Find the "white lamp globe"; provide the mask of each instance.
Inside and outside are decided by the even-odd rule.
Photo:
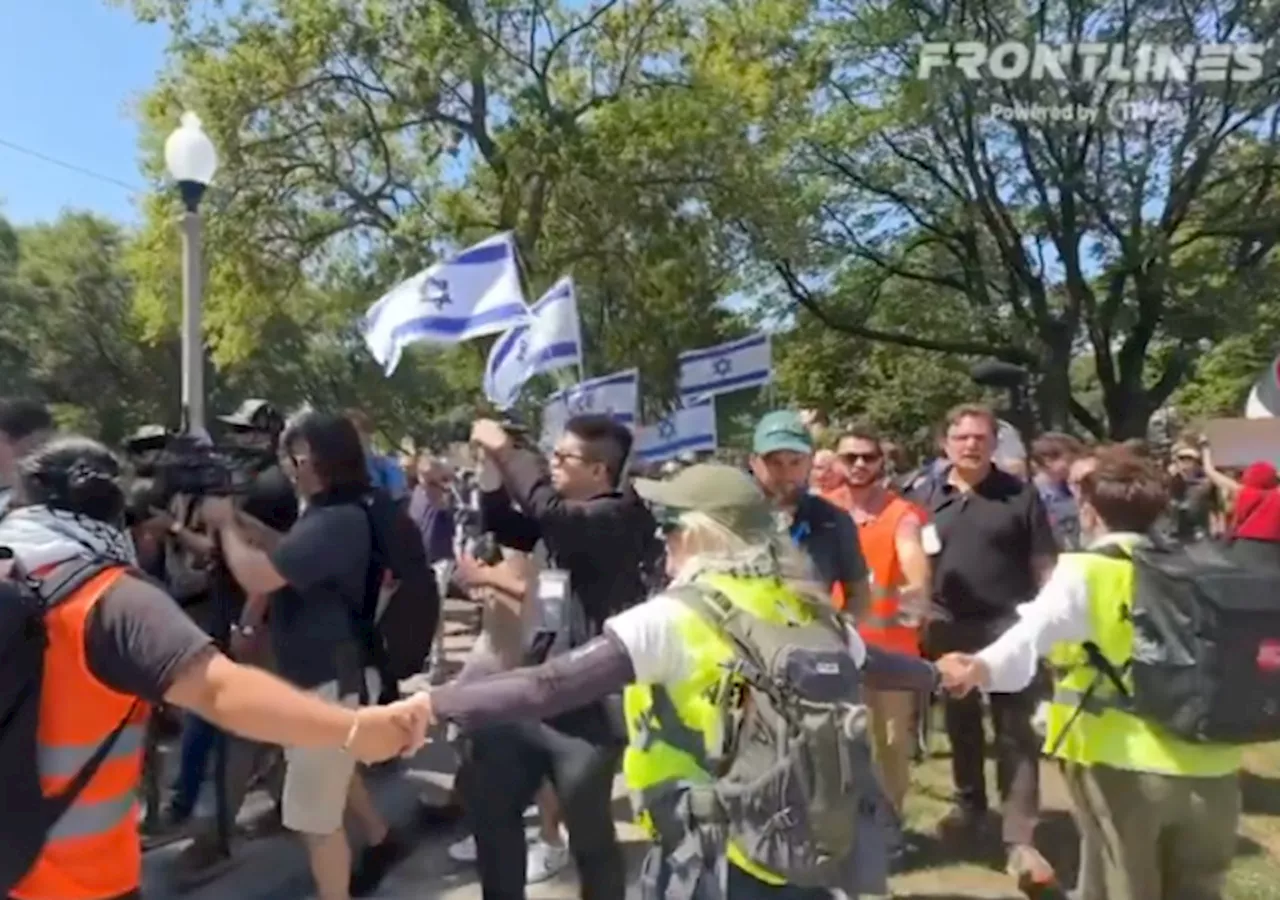
[[[211,183],[217,168],[217,154],[212,142],[204,131],[199,117],[193,112],[184,112],[181,118],[181,125],[167,137],[164,150],[166,166],[171,176],[179,183],[189,182],[205,186]]]

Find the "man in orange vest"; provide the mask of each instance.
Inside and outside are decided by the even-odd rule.
[[[6,753],[23,741],[13,729],[34,724],[31,754],[6,757],[6,778],[0,782],[0,863],[13,877],[0,884],[0,896],[22,900],[135,900],[140,890],[141,858],[136,797],[142,769],[142,731],[150,704],[168,703],[191,711],[223,729],[257,741],[345,752],[367,763],[391,758],[421,744],[426,719],[410,704],[354,710],[296,689],[260,669],[237,665],[215,649],[210,640],[161,589],[135,575],[133,543],[123,528],[124,499],[118,461],[104,446],[84,438],[66,437],[46,443],[19,464],[18,502],[0,524],[0,546],[11,552],[10,565],[46,602],[43,668],[38,687],[3,726]],[[84,785],[46,831],[40,820],[71,782]],[[22,789],[37,780],[43,803]],[[17,843],[30,849],[35,858],[12,856]],[[37,845],[22,837],[24,826],[44,839]],[[54,593],[54,585],[70,581],[76,587]],[[41,653],[37,642],[30,667],[36,670]],[[94,755],[101,757],[96,769],[85,765]]]
[[[867,613],[859,618],[859,632],[868,645],[913,656],[919,656],[919,625],[927,604],[930,566],[922,541],[922,520],[917,508],[885,487],[883,449],[879,436],[869,427],[853,426],[838,440],[837,457],[845,476],[843,486],[828,494],[828,499],[851,514],[858,529],[860,543],[870,574],[871,599]],[[873,745],[886,791],[900,813],[909,787],[909,765],[915,745],[913,734],[915,697],[911,693],[868,691],[865,699],[872,717]]]

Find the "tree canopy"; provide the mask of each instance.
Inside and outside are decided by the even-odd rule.
[[[1216,80],[1198,46],[1272,44],[1277,22],[1265,4],[984,0],[959,6],[934,0],[598,0],[585,4],[545,0],[243,0],[132,0],[137,16],[165,21],[172,35],[167,68],[142,105],[144,166],[157,187],[134,239],[104,233],[76,250],[0,229],[0,289],[29,305],[40,291],[76,291],[46,274],[48,266],[86,265],[102,303],[120,303],[121,327],[172,370],[180,287],[174,199],[163,187],[159,148],[184,108],[198,111],[220,152],[221,168],[206,200],[209,264],[206,332],[221,390],[269,393],[287,400],[366,405],[393,435],[455,420],[476,405],[484,344],[412,352],[392,380],[383,380],[353,333],[356,318],[381,292],[450,250],[504,229],[517,236],[530,300],[568,272],[579,285],[589,375],[639,365],[650,410],[671,403],[678,351],[738,334],[762,319],[781,329],[778,368],[783,398],[869,418],[906,437],[975,390],[966,375],[972,361],[991,356],[1029,369],[1039,425],[1119,438],[1141,434],[1153,413],[1173,400],[1199,415],[1233,411],[1280,334],[1280,310],[1272,296],[1280,222],[1277,186],[1278,70],[1272,48],[1255,71],[1232,65]],[[1125,65],[1158,72],[1149,80],[1093,65],[1073,46],[1115,44]],[[76,370],[34,366],[29,377],[50,397],[73,390]],[[0,331],[0,375],[13,370],[39,339]],[[1001,49],[970,73],[953,42]],[[1030,72],[1006,78],[1020,51],[1036,55]],[[1034,108],[1090,110],[1086,116],[1039,115]],[[1155,67],[1151,47],[1177,49]],[[126,351],[104,344],[104,366]]]

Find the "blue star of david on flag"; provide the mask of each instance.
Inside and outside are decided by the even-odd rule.
[[[516,354],[516,361],[521,364],[525,364],[529,348],[529,342],[527,337],[521,339],[517,345]]]
[[[452,303],[449,293],[448,280],[432,276],[425,279],[422,286],[422,293],[424,302],[434,304],[440,311]]]
[[[680,353],[679,395],[683,402],[690,403],[718,395],[759,387],[770,383],[772,375],[771,346],[769,334],[762,333],[708,347]]]
[[[658,423],[657,428],[659,436],[664,440],[669,439],[675,436],[677,432],[677,426],[673,419],[667,418]]]
[[[594,395],[590,392],[584,392],[574,397],[571,405],[575,413],[580,414],[591,411],[594,404]]]

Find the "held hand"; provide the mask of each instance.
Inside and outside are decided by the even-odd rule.
[[[510,438],[503,426],[499,422],[489,419],[479,419],[473,425],[471,435],[471,442],[490,454],[499,452],[507,448],[510,444]]]
[[[414,737],[411,718],[396,705],[362,708],[357,712],[358,724],[348,750],[358,760],[367,764],[382,762],[401,755],[412,746]]]
[[[938,660],[936,664],[940,674],[943,687],[954,696],[963,697],[975,689],[983,687],[987,678],[986,666],[975,657],[967,654],[951,653]]]
[[[414,739],[404,755],[409,756],[416,754],[426,742],[428,730],[434,725],[436,720],[429,692],[424,691],[402,701],[398,705],[404,707],[404,711]]]

